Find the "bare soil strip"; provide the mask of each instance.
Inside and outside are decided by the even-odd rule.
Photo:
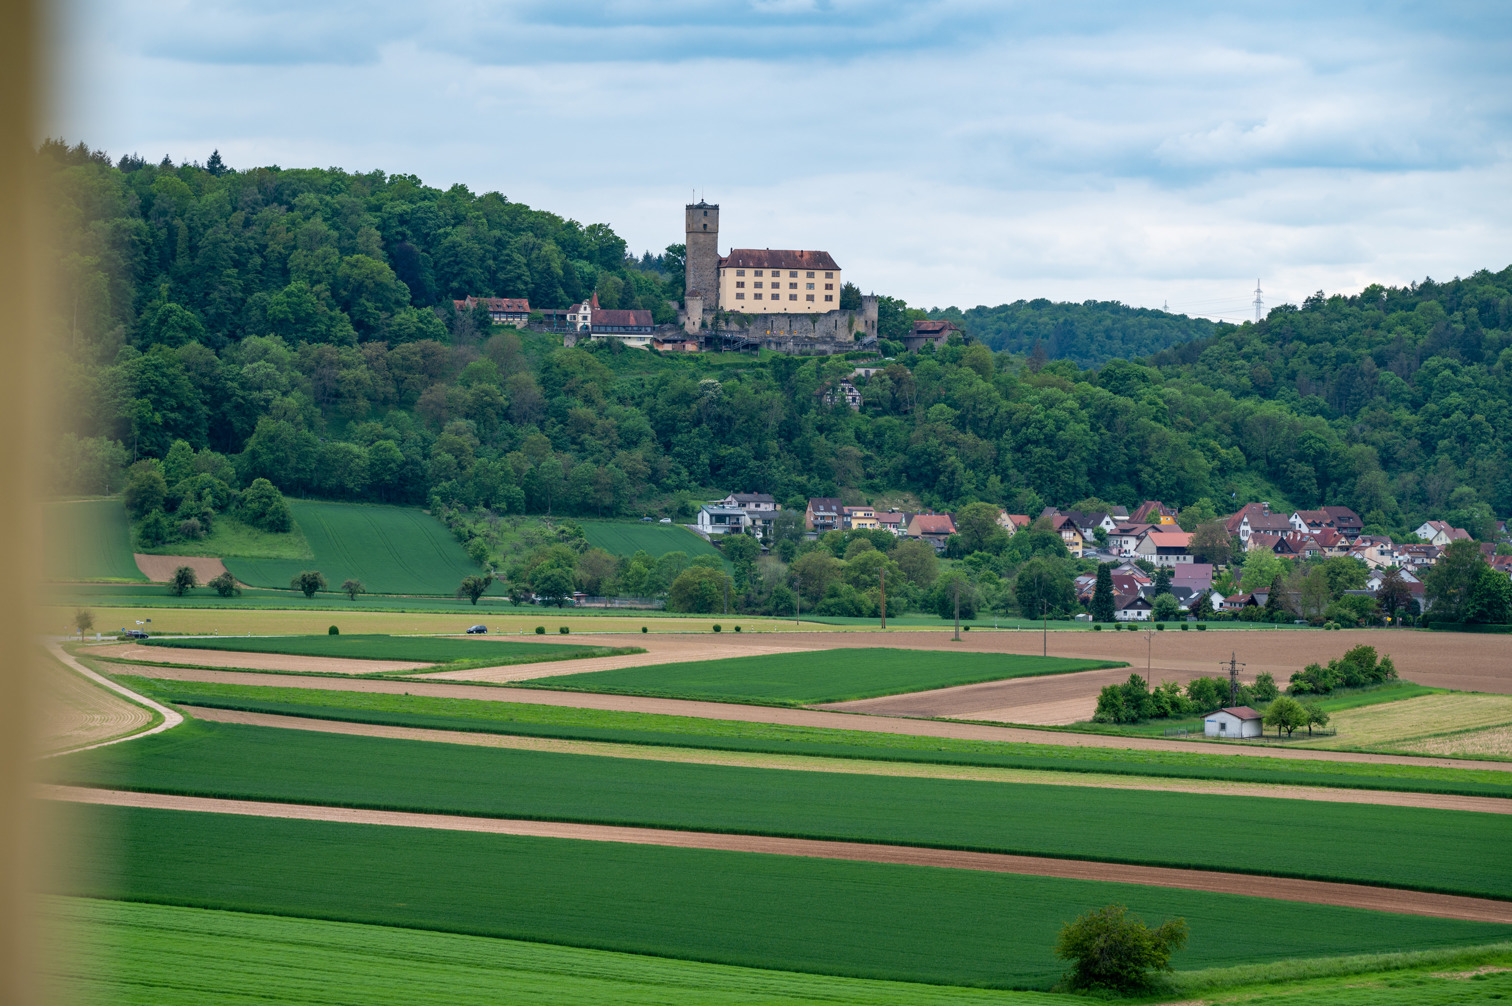
[[[51,660],[34,661],[37,674],[36,693],[40,733],[37,746],[44,753],[61,752],[86,747],[140,730],[151,722],[152,714],[146,709]]]
[[[821,858],[1056,877],[1206,891],[1407,914],[1512,924],[1512,902],[1347,884],[1217,872],[914,847],[657,829],[397,812],[181,796],[44,785],[38,789],[41,798],[89,804],[447,830]]]
[[[373,724],[191,706],[181,708],[193,718],[209,721],[337,734],[669,762],[707,764],[800,771],[1126,789],[1354,803],[1512,814],[1512,800],[1490,797],[1228,782],[1217,780],[1175,780],[1137,776],[901,762],[584,741]]]
[[[724,720],[950,738],[1094,748],[1215,753],[1237,756],[1397,765],[1424,765],[1512,772],[1512,763],[1384,754],[1265,747],[1222,743],[1059,732],[972,723],[866,715],[820,710],[526,688],[506,688],[429,680],[361,678],[349,679],[292,676],[160,666],[149,669],[132,665],[109,666],[110,673],[151,676],[159,679],[391,694],[404,694],[695,717]]]
[[[363,674],[399,671],[422,670],[434,665],[423,662],[302,656],[285,654],[146,646],[130,643],[89,648],[87,654],[92,657],[137,660],[160,664],[192,664],[201,666],[288,672],[313,672],[351,674]]]
[[[181,724],[185,719],[179,712],[136,693],[85,666],[68,653],[56,642],[48,642],[47,651],[57,660],[73,671],[104,689],[142,706],[161,717],[159,724],[139,732],[119,734],[110,738],[86,741],[82,745],[65,749],[71,751],[81,751],[117,743],[122,741],[165,731]],[[53,750],[55,755],[63,750]]]
[[[216,557],[159,555],[153,555],[136,553],[134,557],[137,567],[148,579],[157,582],[169,582],[179,567],[188,566],[194,570],[201,585],[227,572],[222,560]]]

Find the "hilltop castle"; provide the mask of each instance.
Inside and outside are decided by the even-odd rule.
[[[828,252],[805,250],[733,249],[725,257],[718,253],[719,206],[702,201],[686,205],[685,299],[679,318],[688,334],[699,335],[709,347],[766,348],[792,353],[824,354],[848,351],[877,341],[877,298],[863,297],[860,309],[840,309],[841,269]]]

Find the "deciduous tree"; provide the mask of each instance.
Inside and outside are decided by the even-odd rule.
[[[177,566],[169,582],[169,591],[176,596],[182,596],[190,590],[199,586],[199,582],[195,571],[191,566]]]
[[[1073,962],[1066,979],[1067,985],[1076,990],[1101,990],[1130,994],[1149,988],[1154,972],[1171,971],[1171,955],[1184,946],[1190,930],[1183,918],[1170,918],[1152,930],[1142,920],[1129,914],[1125,906],[1114,904],[1086,913],[1061,929],[1054,950],[1056,957]]]
[[[473,574],[464,577],[456,591],[456,596],[460,598],[465,597],[469,599],[473,605],[477,604],[478,599],[486,592],[493,582],[492,574],[479,575]]]
[[[326,589],[328,583],[320,571],[308,570],[300,573],[291,579],[291,589],[302,591],[307,598],[312,598],[316,592]]]

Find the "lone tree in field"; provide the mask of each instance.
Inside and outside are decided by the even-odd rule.
[[[1308,709],[1295,699],[1285,695],[1280,695],[1267,707],[1263,721],[1266,726],[1276,727],[1279,731],[1284,729],[1289,737],[1293,734],[1294,730],[1309,723],[1311,719]]]
[[[78,609],[74,617],[74,624],[81,638],[94,627],[94,619],[91,612],[83,609]]]
[[[215,590],[218,595],[222,597],[240,596],[241,590],[235,579],[229,571],[222,573],[208,581],[205,586]]]
[[[1326,727],[1330,720],[1330,714],[1315,703],[1302,703],[1307,715],[1307,724],[1309,735],[1312,735],[1314,725],[1320,728]]]
[[[1111,567],[1107,564],[1100,564],[1097,571],[1095,588],[1092,599],[1091,612],[1094,622],[1104,623],[1115,621],[1115,600],[1111,576]]]
[[[328,583],[319,571],[308,570],[300,573],[291,579],[291,589],[301,590],[307,598],[312,598],[317,591],[326,589]]]
[[[356,596],[367,592],[360,580],[354,579],[346,579],[341,586],[341,590],[349,596],[349,600],[355,601]]]
[[[1125,906],[1114,904],[1086,913],[1062,928],[1053,951],[1057,957],[1073,962],[1065,981],[1074,990],[1107,990],[1123,994],[1135,993],[1150,988],[1154,971],[1171,971],[1171,954],[1186,944],[1189,931],[1187,923],[1180,917],[1165,920],[1158,928],[1152,930],[1138,917],[1130,916]]]
[[[176,596],[182,596],[190,590],[200,585],[195,570],[188,566],[180,566],[174,572],[168,584],[170,592]]]
[[[483,576],[471,575],[464,577],[456,592],[457,598],[468,597],[474,606],[478,600],[487,590],[493,582],[493,577],[490,573]]]

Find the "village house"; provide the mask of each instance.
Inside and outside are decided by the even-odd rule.
[[[651,345],[655,325],[650,311],[641,309],[629,310],[600,308],[596,292],[589,301],[570,306],[567,310],[567,321],[571,330],[580,336],[586,334],[593,339],[612,338],[637,348],[646,348]]]
[[[1400,564],[1400,560],[1395,546],[1389,537],[1361,535],[1351,546],[1348,555],[1363,562],[1371,569],[1384,568]]]
[[[1204,734],[1209,737],[1224,738],[1244,738],[1261,736],[1263,732],[1263,715],[1249,706],[1224,707],[1204,718]]]
[[[1433,545],[1443,547],[1456,540],[1468,540],[1472,537],[1466,530],[1452,527],[1446,522],[1439,520],[1429,520],[1420,525],[1414,532],[1416,537]]]
[[[1195,590],[1203,590],[1211,587],[1214,573],[1214,566],[1210,563],[1203,563],[1192,562],[1173,566],[1171,584],[1173,589],[1178,586],[1183,586]]]
[[[1073,519],[1064,515],[1051,518],[1053,530],[1061,537],[1067,548],[1074,556],[1081,557],[1085,547],[1085,538]]]
[[[890,531],[894,536],[901,537],[906,536],[910,514],[902,512],[877,511],[874,516],[880,528]]]
[[[1108,549],[1116,555],[1125,556],[1132,555],[1139,539],[1147,532],[1160,526],[1151,524],[1126,522],[1117,525],[1113,530],[1108,533],[1107,544]]]
[[[1031,522],[1027,515],[1017,514],[1009,514],[1004,511],[1000,510],[997,519],[998,524],[1004,531],[1010,537],[1019,530],[1029,527]]]
[[[1176,525],[1178,521],[1176,508],[1166,507],[1160,500],[1151,500],[1143,502],[1128,518],[1128,523],[1145,524]]]
[[[845,506],[843,510],[845,527],[849,529],[879,529],[880,527],[874,508],[867,506]]]
[[[1120,622],[1139,621],[1148,621],[1152,618],[1153,605],[1152,600],[1142,593],[1137,592],[1129,594],[1118,595],[1115,599],[1115,620]]]
[[[491,324],[502,325],[510,325],[517,328],[524,328],[530,319],[531,309],[527,298],[476,297],[470,295],[461,300],[452,300],[456,312],[469,312],[479,305],[484,306],[488,312]]]
[[[762,493],[732,493],[721,500],[713,501],[713,505],[722,507],[742,510],[746,515],[745,526],[754,529],[763,537],[769,536],[777,512],[782,508],[771,495]]]
[[[947,344],[950,335],[962,331],[951,321],[919,319],[912,322],[912,331],[903,335],[904,348],[909,352],[917,352],[927,345],[942,349]]]
[[[740,532],[747,526],[746,512],[740,508],[715,504],[702,504],[699,509],[696,522],[697,530],[706,535],[721,535],[731,531]]]
[[[1260,534],[1281,535],[1293,529],[1289,517],[1270,512],[1267,504],[1263,513],[1245,513],[1239,523],[1237,533],[1242,543],[1247,547],[1251,534]]]
[[[805,526],[807,530],[821,534],[830,530],[843,529],[843,503],[837,498],[810,498],[805,513]]]
[[[842,402],[855,411],[859,411],[862,400],[860,392],[849,379],[841,379],[835,386],[824,389],[817,394],[822,394],[822,399],[825,405],[830,406]]]
[[[1193,533],[1181,531],[1166,531],[1153,528],[1139,537],[1134,549],[1134,554],[1159,566],[1173,566],[1192,562],[1194,557],[1187,550]]]
[[[956,530],[951,516],[947,514],[915,514],[908,526],[907,537],[916,539],[929,541],[937,551],[943,551],[950,535],[954,534]]]

